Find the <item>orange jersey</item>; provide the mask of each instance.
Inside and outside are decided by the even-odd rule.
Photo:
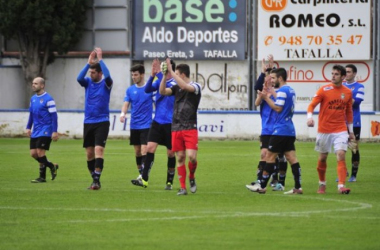
[[[344,86],[337,87],[332,84],[328,84],[321,87],[313,98],[307,109],[307,113],[312,113],[316,106],[320,104],[318,131],[320,133],[336,133],[340,132],[347,131],[347,123],[349,124],[353,122],[352,99],[352,93],[350,89]]]

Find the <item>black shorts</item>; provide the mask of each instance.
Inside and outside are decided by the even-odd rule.
[[[105,147],[108,136],[110,123],[109,121],[105,121],[107,122],[92,123],[88,124],[84,124],[84,133],[83,140],[84,138],[83,146],[84,148],[91,147],[100,146]]]
[[[149,129],[131,129],[130,132],[130,145],[147,145],[147,141],[148,137]]]
[[[266,148],[267,149],[268,149],[269,141],[271,136],[269,135],[261,135],[260,138],[260,149]]]
[[[293,136],[273,136],[273,134],[270,138],[269,142],[268,149],[270,152],[279,153],[293,151],[295,151],[295,144],[294,146],[295,140],[296,138]]]
[[[362,127],[353,127],[353,130],[355,137],[356,140],[360,140],[361,128]]]
[[[153,121],[150,128],[148,136],[148,142],[153,142],[166,146],[167,150],[172,148],[171,135],[171,124],[160,124],[154,121]]]
[[[48,150],[50,149],[50,145],[52,140],[51,137],[47,137],[43,136],[44,137],[31,138],[30,141],[30,149],[41,149]]]

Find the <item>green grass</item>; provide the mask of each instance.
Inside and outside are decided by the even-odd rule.
[[[200,249],[380,249],[378,238],[380,226],[380,209],[379,170],[380,155],[379,146],[373,143],[361,143],[361,165],[357,183],[347,183],[352,190],[350,195],[338,195],[336,189],[336,166],[334,154],[329,157],[327,176],[327,195],[316,195],[318,183],[316,168],[317,154],[314,150],[314,142],[296,142],[297,154],[302,170],[304,195],[286,196],[281,193],[269,191],[265,195],[249,192],[244,186],[254,180],[259,154],[258,141],[201,141],[199,145],[197,179],[198,193],[177,197],[178,179],[175,180],[175,190],[165,192],[166,168],[165,148],[159,146],[151,174],[148,188],[144,189],[131,185],[130,180],[137,176],[133,149],[126,140],[109,140],[106,147],[105,168],[102,177],[102,188],[99,192],[85,189],[92,183],[87,168],[81,140],[62,140],[53,144],[47,155],[51,161],[59,163],[60,167],[56,181],[33,185],[30,180],[38,176],[38,165],[29,155],[29,139],[0,139],[1,173],[0,179],[0,249]],[[288,172],[287,189],[293,186],[292,175]]]

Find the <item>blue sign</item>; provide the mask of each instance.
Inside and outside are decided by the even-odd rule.
[[[247,5],[246,0],[133,0],[133,59],[138,60],[144,60],[157,58],[161,59],[167,56],[174,59],[187,60],[244,60],[246,52],[246,35]]]

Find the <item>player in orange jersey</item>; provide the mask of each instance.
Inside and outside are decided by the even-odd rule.
[[[346,68],[340,65],[334,65],[332,71],[332,76],[331,83],[321,87],[316,93],[308,107],[307,112],[307,124],[310,128],[314,126],[314,121],[312,117],[313,112],[316,106],[320,103],[320,109],[318,119],[318,129],[315,150],[319,152],[318,164],[317,169],[319,177],[319,186],[318,193],[324,194],[326,187],[326,181],[325,177],[327,165],[327,160],[328,154],[333,146],[337,159],[338,187],[338,193],[343,194],[349,194],[350,189],[345,187],[346,175],[347,171],[345,159],[345,155],[348,147],[348,139],[354,140],[353,127],[352,94],[351,90],[341,84],[346,76]],[[349,132],[347,134],[347,125]]]

